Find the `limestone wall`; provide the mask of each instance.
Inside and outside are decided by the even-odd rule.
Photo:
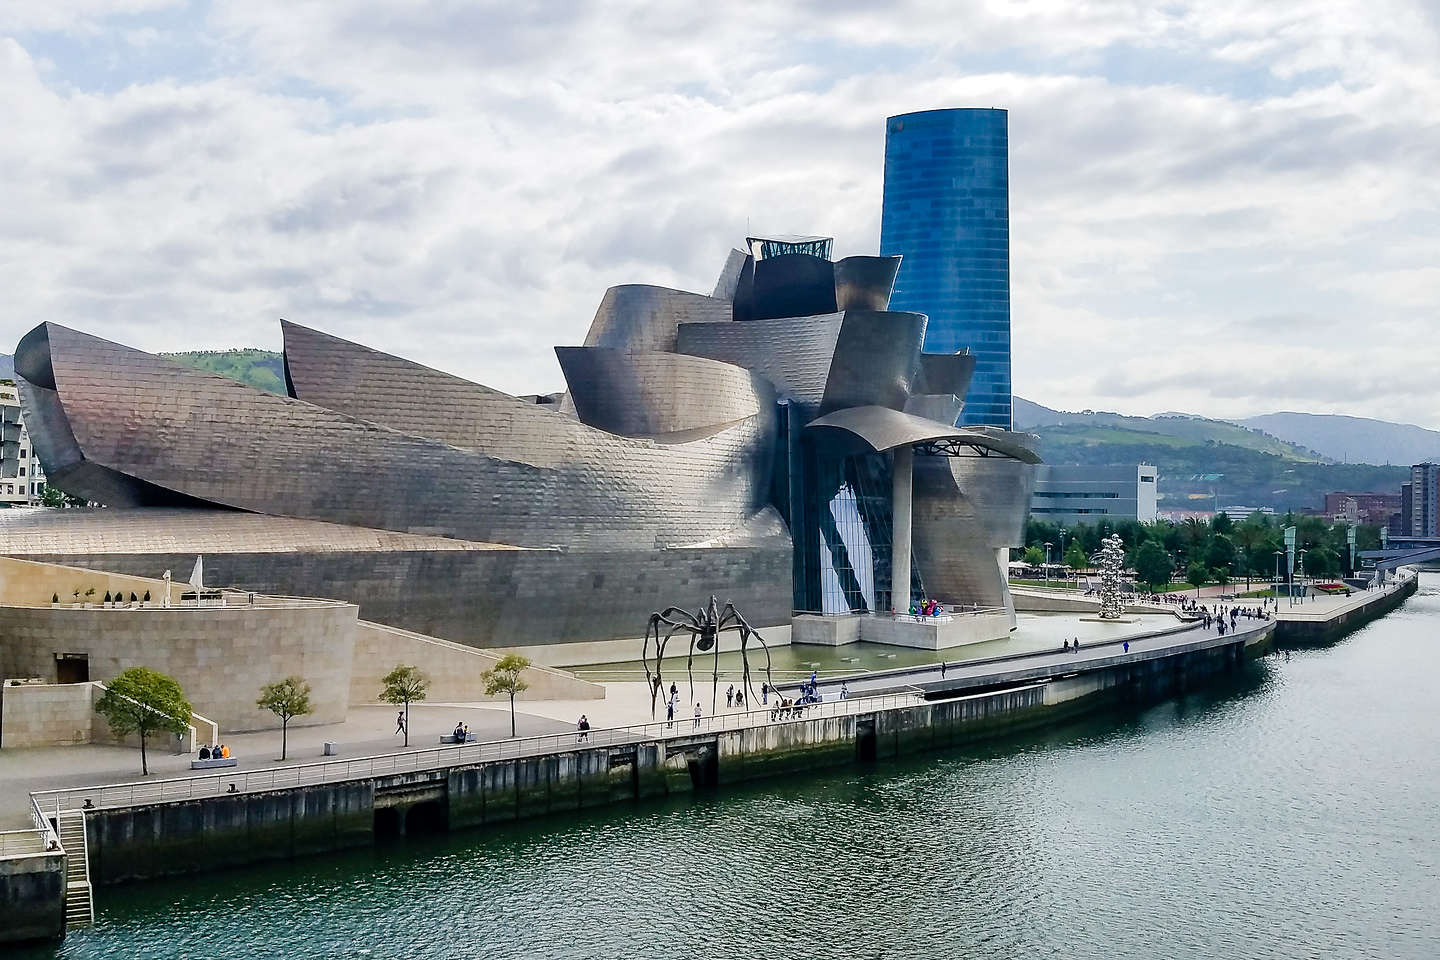
[[[399,663],[418,666],[432,680],[427,699],[433,702],[457,702],[505,699],[485,696],[482,674],[497,663],[501,654],[360,620],[356,632],[355,649],[350,684],[350,703],[375,703],[382,687],[381,678]],[[606,694],[603,686],[551,668],[532,666],[523,675],[530,688],[519,696],[517,700],[600,699]]]
[[[216,721],[224,730],[239,731],[279,728],[278,719],[254,705],[261,686],[295,673],[311,683],[314,714],[292,721],[299,726],[343,721],[349,700],[357,607],[343,603],[315,602],[280,606],[243,606],[190,608],[61,609],[0,606],[0,676],[57,679],[56,654],[87,655],[90,680],[108,680],[131,667],[146,666],[176,678],[197,712]]]
[[[93,742],[92,729],[97,718],[93,706],[100,693],[95,685],[87,683],[57,684],[7,683],[0,692],[0,747],[9,748],[82,744]]]
[[[142,599],[148,590],[156,606],[161,605],[164,582],[160,580],[0,556],[0,603],[13,606],[49,607],[54,597],[67,606],[79,603],[101,604],[106,593],[122,593],[127,600],[131,593]],[[178,604],[183,591],[189,584],[172,583],[170,589],[173,603]],[[171,571],[176,577],[188,577],[191,569],[187,567],[184,571]],[[86,597],[85,591],[94,590],[93,595]]]

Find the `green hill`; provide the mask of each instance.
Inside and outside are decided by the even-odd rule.
[[[1134,417],[1113,413],[1090,411],[1073,412],[1056,410],[1016,397],[1014,405],[1015,428],[1032,432],[1059,426],[1073,429],[1089,428],[1092,442],[1122,445],[1150,442],[1176,446],[1166,437],[1180,441],[1179,446],[1203,445],[1213,443],[1226,444],[1299,462],[1324,463],[1327,458],[1303,446],[1282,440],[1268,433],[1229,422],[1179,414],[1163,414],[1152,417]]]
[[[222,351],[192,351],[161,354],[167,358],[200,369],[225,376],[264,390],[281,395],[287,395],[283,367],[283,355],[277,352],[251,348],[242,348]]]
[[[1198,440],[1157,433],[1080,423],[1029,427],[1040,439],[1039,452],[1046,463],[1090,465],[1149,463],[1158,466],[1161,509],[1206,509],[1236,505],[1274,508],[1279,510],[1322,507],[1325,492],[1337,490],[1398,491],[1410,471],[1403,467],[1327,463],[1278,455],[1234,444]]]

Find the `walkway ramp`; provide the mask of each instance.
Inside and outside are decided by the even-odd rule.
[[[505,699],[485,696],[482,674],[497,663],[503,654],[361,619],[357,623],[351,679],[350,700],[352,704],[375,703],[382,688],[381,678],[398,664],[404,663],[420,668],[431,680],[427,698],[431,702],[468,702]],[[554,668],[532,665],[521,676],[530,686],[517,700],[571,700],[604,699],[605,686]]]

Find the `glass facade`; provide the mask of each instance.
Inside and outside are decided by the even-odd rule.
[[[927,313],[929,319],[924,346],[928,353],[952,353],[967,349],[976,355],[975,371],[959,423],[991,425],[1010,430],[1012,423],[1011,400],[1009,235],[1008,226],[1008,113],[998,109],[946,109],[889,117],[887,128],[881,238],[881,254],[904,256],[889,308]]]

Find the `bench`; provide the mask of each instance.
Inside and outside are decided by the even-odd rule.
[[[452,734],[448,735],[444,735],[439,738],[440,743],[445,744],[457,744],[461,741],[455,735]],[[474,733],[468,733],[465,738],[465,743],[476,742],[478,736]]]
[[[191,761],[191,770],[197,770],[232,767],[237,766],[237,757],[203,760],[197,759]]]

